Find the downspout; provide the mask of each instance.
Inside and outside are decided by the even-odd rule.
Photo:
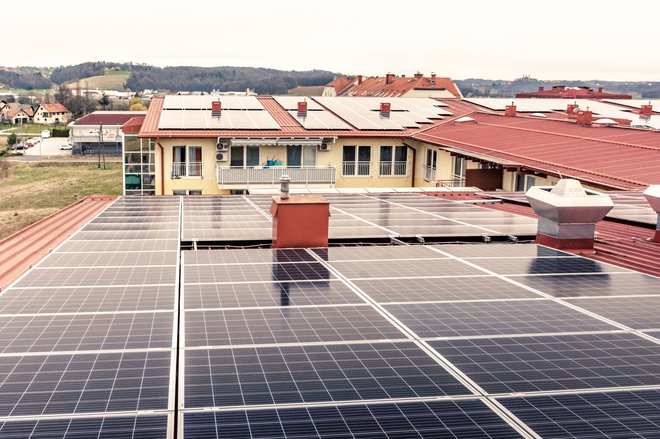
[[[160,177],[161,195],[165,195],[164,190],[164,149],[161,143],[160,144],[160,139],[159,136],[156,140],[156,144],[159,146],[160,150]]]

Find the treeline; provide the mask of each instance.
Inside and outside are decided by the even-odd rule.
[[[0,84],[2,84],[9,88],[17,88],[30,90],[37,89],[46,89],[51,87],[51,81],[39,72],[32,72],[28,73],[24,72],[15,72],[3,70],[0,70]]]
[[[454,80],[465,97],[514,97],[516,93],[537,91],[541,85],[547,90],[555,86],[579,87],[586,86],[595,90],[599,87],[603,87],[603,91],[613,93],[622,93],[631,94],[633,98],[650,99],[660,98],[660,82],[605,81],[557,80],[542,80],[526,76],[511,81],[474,78],[470,78],[462,80]]]
[[[53,70],[50,78],[53,83],[58,85],[64,83],[71,82],[90,77],[103,75],[107,70],[113,70],[138,71],[144,69],[149,69],[152,67],[141,64],[105,62],[100,62],[88,62],[75,65],[58,67]]]
[[[306,71],[285,71],[263,68],[235,67],[206,67],[180,66],[181,67],[151,68],[133,72],[126,83],[126,87],[135,91],[147,89],[153,89],[173,91],[198,91],[209,92],[213,90],[226,91],[243,91],[248,88],[260,94],[282,94],[297,86],[324,85],[333,80],[335,74],[331,72],[318,70]]]

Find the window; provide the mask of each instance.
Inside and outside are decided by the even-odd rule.
[[[429,148],[426,151],[424,174],[425,181],[431,182],[436,180],[436,170],[437,154],[437,150]]]
[[[353,175],[366,176],[370,175],[371,153],[371,146],[343,146],[343,175]]]
[[[155,195],[156,184],[155,183],[155,142],[151,139],[140,139],[135,135],[128,135],[127,133],[123,147],[124,153],[124,195]]]
[[[230,150],[230,166],[236,168],[242,168],[259,166],[260,162],[260,151],[259,146],[232,146]]]
[[[174,146],[172,156],[172,178],[191,177],[202,177],[202,148],[199,146]]]
[[[316,145],[287,145],[287,167],[315,167],[316,163]]]
[[[404,146],[380,146],[380,175],[393,175],[397,176],[406,175],[407,159],[407,148]]]
[[[202,190],[173,190],[173,195],[202,195]]]
[[[515,191],[526,191],[531,187],[536,185],[536,179],[534,176],[525,174],[516,174]]]
[[[452,176],[454,180],[460,180],[464,179],[465,175],[465,171],[467,167],[467,163],[464,157],[453,156],[453,174]]]

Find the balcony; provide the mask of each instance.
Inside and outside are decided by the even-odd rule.
[[[173,162],[171,165],[171,178],[175,179],[188,177],[201,178],[203,177],[202,172],[202,162]]]
[[[263,186],[279,187],[279,178],[283,175],[288,175],[291,179],[290,184],[306,187],[307,186],[316,186],[333,187],[336,181],[336,169],[333,167],[274,167],[232,168],[217,166],[217,179],[219,188],[245,188],[251,186]]]
[[[407,161],[381,161],[379,164],[379,176],[407,176]]]
[[[425,166],[424,169],[424,180],[427,182],[435,182],[436,180],[436,169],[433,167],[429,166]]]

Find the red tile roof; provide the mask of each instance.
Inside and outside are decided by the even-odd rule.
[[[414,139],[465,151],[467,155],[474,153],[518,163],[521,167],[551,175],[571,177],[602,187],[622,189],[640,188],[660,182],[660,134],[655,132],[610,127],[594,128],[581,126],[568,122],[517,117],[506,117],[492,114],[472,113],[476,123],[446,123],[413,135]]]
[[[364,78],[361,83],[355,78],[338,78],[327,85],[335,87],[338,96],[355,96],[388,97],[397,97],[402,96],[412,90],[418,89],[427,90],[446,90],[457,98],[462,97],[458,88],[450,78],[446,77],[425,77],[419,74],[414,77],[391,77],[391,82],[387,84],[387,77],[372,77]]]
[[[133,117],[126,122],[122,127],[122,131],[126,134],[138,134],[141,128],[143,123],[144,123],[145,115],[142,115]]]
[[[588,87],[576,87],[554,86],[550,89],[545,91],[542,86],[536,92],[522,92],[516,94],[516,98],[553,98],[576,99],[632,99],[632,95],[621,93],[613,93],[603,92],[601,87],[596,91]]]
[[[53,113],[63,112],[65,113],[70,111],[63,105],[59,103],[45,103],[40,105],[46,112]]]
[[[74,121],[74,125],[98,125],[102,123],[105,125],[124,125],[131,119],[137,116],[146,115],[146,112],[93,112]]]

